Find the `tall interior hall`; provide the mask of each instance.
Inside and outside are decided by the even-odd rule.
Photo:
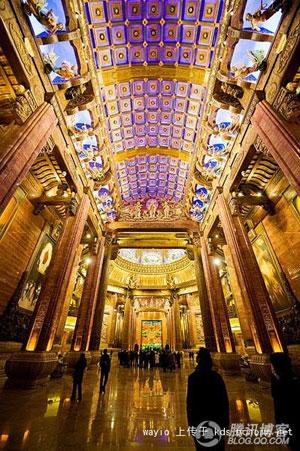
[[[298,0],[268,0],[265,6],[258,0],[0,0],[0,450],[78,450],[195,449],[190,437],[177,436],[178,427],[186,427],[186,400],[187,378],[197,364],[188,357],[202,346],[210,350],[215,368],[224,378],[229,395],[231,421],[262,423],[275,422],[270,389],[270,353],[288,351],[295,371],[300,376],[300,8]],[[169,374],[156,369],[120,367],[117,354],[122,350],[161,350],[167,345],[182,356],[182,366]],[[74,406],[70,401],[72,371],[81,353],[85,353],[88,365],[83,385],[83,402]],[[105,394],[99,394],[99,357],[105,348],[112,356],[112,367]],[[145,428],[169,429],[169,435],[159,439],[142,436]],[[50,378],[62,353],[66,368],[63,378]],[[248,364],[248,373],[241,365],[242,360]]]

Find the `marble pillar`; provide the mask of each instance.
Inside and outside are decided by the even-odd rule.
[[[175,330],[174,311],[174,303],[170,308],[168,312],[167,321],[167,337],[166,344],[170,344],[169,345],[173,350],[175,347]]]
[[[80,244],[77,249],[76,254],[74,260],[72,272],[69,281],[68,287],[66,293],[64,305],[62,310],[62,314],[60,316],[56,333],[53,346],[53,350],[57,351],[61,351],[63,346],[63,338],[65,327],[65,325],[69,311],[73,292],[75,287],[76,279],[82,256],[83,244]]]
[[[203,236],[201,238],[201,252],[205,277],[207,286],[209,303],[211,311],[217,346],[217,352],[212,353],[214,365],[226,374],[240,374],[239,360],[239,356],[235,351],[235,344],[229,320],[228,312],[225,300],[220,277],[218,268],[214,262],[214,257],[208,250],[206,242]]]
[[[233,262],[231,253],[228,245],[222,246],[227,267],[229,277],[233,294],[234,294],[234,299],[237,312],[241,328],[242,336],[246,352],[247,352],[247,347],[250,352],[254,347],[254,343],[252,335],[250,323],[249,318],[251,318],[251,313],[248,308],[247,304],[244,301],[243,295],[241,289]]]
[[[291,185],[297,192],[300,196],[300,162],[299,143],[297,137],[294,136],[290,130],[288,122],[281,118],[268,102],[262,101],[257,104],[255,111],[251,119],[251,122],[265,146],[281,169]]]
[[[217,352],[217,347],[213,324],[212,315],[210,307],[207,289],[204,273],[203,265],[199,248],[200,244],[200,238],[197,246],[194,246],[195,262],[195,269],[198,288],[200,307],[202,318],[204,338],[206,347],[212,352]]]
[[[223,194],[220,188],[217,200],[217,206],[226,241],[230,248],[233,262],[243,297],[243,301],[246,306],[249,316],[248,321],[249,321],[256,350],[258,354],[253,355],[251,358],[253,368],[257,373],[258,377],[264,380],[268,380],[270,376],[269,353],[273,351],[281,351],[285,349],[277,320],[254,253],[240,214],[239,207],[232,198],[230,208]]]
[[[32,319],[30,336],[23,351],[12,356],[6,363],[6,373],[10,381],[18,385],[27,386],[32,386],[47,378],[54,368],[57,362],[56,353],[51,352],[54,339],[64,303],[77,249],[80,244],[81,239],[88,213],[88,209],[90,203],[88,195],[84,194],[78,206],[75,216],[67,216],[62,234],[54,252]]]
[[[131,323],[131,336],[130,345],[133,350],[134,345],[136,342],[136,324],[137,320],[136,313],[132,308]]]
[[[93,245],[91,251],[91,261],[88,267],[87,273],[80,304],[71,347],[72,351],[81,352],[87,351],[89,347],[91,332],[95,311],[97,297],[100,281],[104,256],[104,246],[105,240],[103,236],[100,240],[95,250]]]
[[[214,256],[209,253],[204,237],[201,237],[201,251],[205,275],[207,284],[209,301],[213,317],[213,321],[218,352],[234,352],[235,348],[226,305],[218,269],[213,260]]]
[[[88,349],[92,352],[93,356],[93,364],[97,359],[100,352],[101,332],[104,314],[106,296],[107,290],[108,276],[108,272],[112,249],[112,236],[109,234],[105,236],[104,248],[104,252],[102,264],[102,268],[98,292],[96,301],[93,321],[91,329],[90,338]]]
[[[177,351],[182,349],[182,342],[181,323],[180,311],[179,306],[178,299],[177,296],[174,300],[174,307],[173,305],[174,310],[174,314],[175,332],[175,348]]]
[[[127,349],[129,348],[130,342],[129,343],[130,337],[131,315],[131,308],[132,310],[130,293],[128,293],[125,304],[124,313],[123,327],[122,336],[122,348]]]
[[[69,216],[66,221],[62,235],[53,257],[43,286],[41,292],[34,315],[33,325],[27,345],[25,350],[51,351],[58,324],[63,309],[70,277],[73,269],[75,256],[81,240],[87,218],[90,201],[88,195],[84,194],[82,199],[79,205],[75,216]]]
[[[3,211],[15,192],[17,187],[27,175],[32,165],[53,131],[57,124],[57,119],[52,106],[45,102],[31,115],[27,121],[11,134],[7,134],[1,143],[0,158],[0,211]]]
[[[189,309],[187,311],[188,324],[189,334],[189,348],[193,348],[196,346],[197,340],[196,325],[195,320],[195,316],[194,312]]]
[[[109,336],[108,344],[110,347],[114,347],[115,345],[116,331],[117,313],[116,309],[114,307],[112,314],[110,329]]]

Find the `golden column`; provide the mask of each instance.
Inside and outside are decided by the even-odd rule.
[[[170,344],[169,345],[173,350],[176,346],[176,334],[175,329],[174,310],[174,301],[173,304],[170,300],[170,308],[168,312],[167,320],[168,330],[168,336],[166,342],[166,344]]]
[[[195,315],[193,311],[189,309],[187,311],[188,324],[189,334],[189,346],[190,348],[194,348],[196,346],[197,342],[196,324]]]
[[[136,342],[136,323],[137,319],[135,310],[132,307],[131,314],[131,328],[130,343],[130,347],[133,348],[133,347]]]
[[[179,304],[177,295],[176,290],[173,290],[173,292],[172,296],[174,300],[173,309],[174,316],[175,334],[175,346],[174,346],[177,351],[182,349],[182,343],[181,324],[181,320]]]
[[[105,242],[105,238],[101,236],[99,243],[91,245],[91,261],[88,267],[87,273],[80,304],[75,328],[71,348],[74,351],[88,351],[93,321],[96,307],[97,295],[99,288],[104,257]]]
[[[232,333],[229,320],[228,313],[220,278],[218,269],[213,260],[214,256],[208,252],[207,245],[203,236],[201,239],[201,250],[204,268],[204,271],[207,283],[209,300],[212,313],[213,313],[213,321],[218,350],[218,352],[224,353],[230,353],[235,352],[235,347]]]
[[[227,309],[218,269],[213,260],[214,256],[208,251],[206,242],[203,236],[201,238],[201,252],[205,277],[207,285],[209,303],[211,311],[217,347],[218,352],[213,353],[214,364],[227,374],[236,374],[240,373],[239,356],[235,351],[235,345],[231,328]]]
[[[227,244],[222,246],[229,276],[233,294],[234,292],[234,300],[240,324],[241,328],[242,336],[244,343],[245,348],[254,348],[254,343],[252,335],[250,318],[251,318],[251,313],[247,307],[247,303],[244,302],[243,294],[239,283],[236,271],[234,266],[232,257],[230,249]]]
[[[252,334],[256,350],[260,355],[253,355],[251,358],[251,363],[258,376],[264,380],[268,380],[270,376],[269,353],[273,351],[280,351],[284,350],[284,346],[279,326],[266,288],[250,241],[241,218],[239,205],[232,198],[229,206],[224,196],[221,188],[218,188],[219,192],[217,199],[217,207],[227,244],[229,245],[238,280],[242,291],[244,303],[247,305],[248,320],[251,325]]]
[[[47,351],[51,351],[58,324],[63,308],[69,284],[69,280],[72,272],[77,249],[80,243],[87,217],[90,201],[87,194],[84,193],[74,216],[68,216],[65,222],[62,234],[57,245],[44,282],[41,291],[34,314],[33,313],[29,338],[26,344],[23,351],[15,354],[6,362],[6,373],[11,382],[17,385],[29,387],[34,386],[38,383],[46,382],[57,363],[57,358],[56,353]]]
[[[132,309],[131,302],[132,292],[131,294],[131,290],[129,287],[127,294],[124,311],[123,329],[122,334],[122,348],[127,349],[128,349],[130,342],[130,329],[131,309]]]
[[[61,314],[63,309],[70,278],[72,272],[77,249],[80,243],[88,213],[90,202],[88,195],[84,194],[82,199],[77,209],[75,216],[70,216],[66,219],[62,235],[56,248],[41,291],[33,317],[32,325],[30,335],[25,350],[50,351],[51,350]]]
[[[114,244],[114,238],[112,234],[108,233],[105,236],[104,249],[104,253],[102,263],[102,268],[98,292],[97,291],[95,308],[93,322],[91,328],[90,340],[88,348],[92,353],[92,363],[96,362],[100,353],[101,332],[103,320],[107,288],[108,278],[108,272],[110,260],[116,258],[116,250]]]
[[[217,351],[217,345],[215,336],[212,316],[212,312],[210,308],[210,303],[208,295],[207,287],[204,274],[204,270],[200,250],[201,243],[200,239],[200,235],[193,233],[194,251],[194,256],[196,277],[198,289],[199,297],[200,307],[202,318],[204,337],[206,346],[210,351],[215,352]]]
[[[117,309],[118,299],[118,295],[119,294],[115,293],[114,298],[114,302],[112,315],[110,327],[108,344],[110,347],[114,347],[115,345],[116,326],[117,318]]]
[[[80,264],[82,256],[83,244],[80,244],[77,249],[74,261],[72,272],[70,277],[65,299],[64,306],[63,305],[62,313],[59,319],[58,325],[54,341],[53,350],[57,350],[59,351],[62,347],[62,342],[64,331],[65,325],[69,310],[73,291],[76,283],[76,278]]]

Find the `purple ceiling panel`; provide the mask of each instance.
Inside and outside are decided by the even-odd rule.
[[[126,64],[174,64],[193,65],[204,68],[211,66],[211,58],[206,54],[202,52],[204,46],[213,49],[215,44],[223,8],[223,0],[139,0],[108,0],[104,1],[91,1],[86,4],[86,12],[87,20],[91,27],[91,41],[94,51],[97,67],[104,69]],[[107,50],[113,50],[113,57],[98,52],[103,46]],[[129,52],[125,52],[125,46],[129,47]],[[123,45],[122,51],[117,50]]]

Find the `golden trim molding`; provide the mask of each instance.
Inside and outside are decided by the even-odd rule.
[[[146,155],[157,155],[157,154],[169,156],[177,158],[187,162],[190,161],[191,153],[185,152],[170,148],[154,147],[149,148],[145,147],[146,148],[135,148],[131,150],[124,151],[116,154],[114,154],[114,160],[116,163],[124,161],[125,159],[132,158],[137,156]]]
[[[139,78],[156,78],[158,77],[164,79],[175,79],[179,81],[187,81],[203,85],[207,85],[210,75],[210,69],[197,68],[194,66],[182,67],[184,66],[162,66],[154,65],[148,66],[140,65],[130,66],[98,70],[98,79],[101,85],[105,85],[105,86],[117,83],[128,81]]]
[[[175,262],[166,264],[158,265],[146,265],[130,262],[126,260],[119,256],[113,263],[118,267],[123,270],[136,273],[143,274],[164,274],[182,270],[186,268],[193,263],[186,256],[179,260]]]

